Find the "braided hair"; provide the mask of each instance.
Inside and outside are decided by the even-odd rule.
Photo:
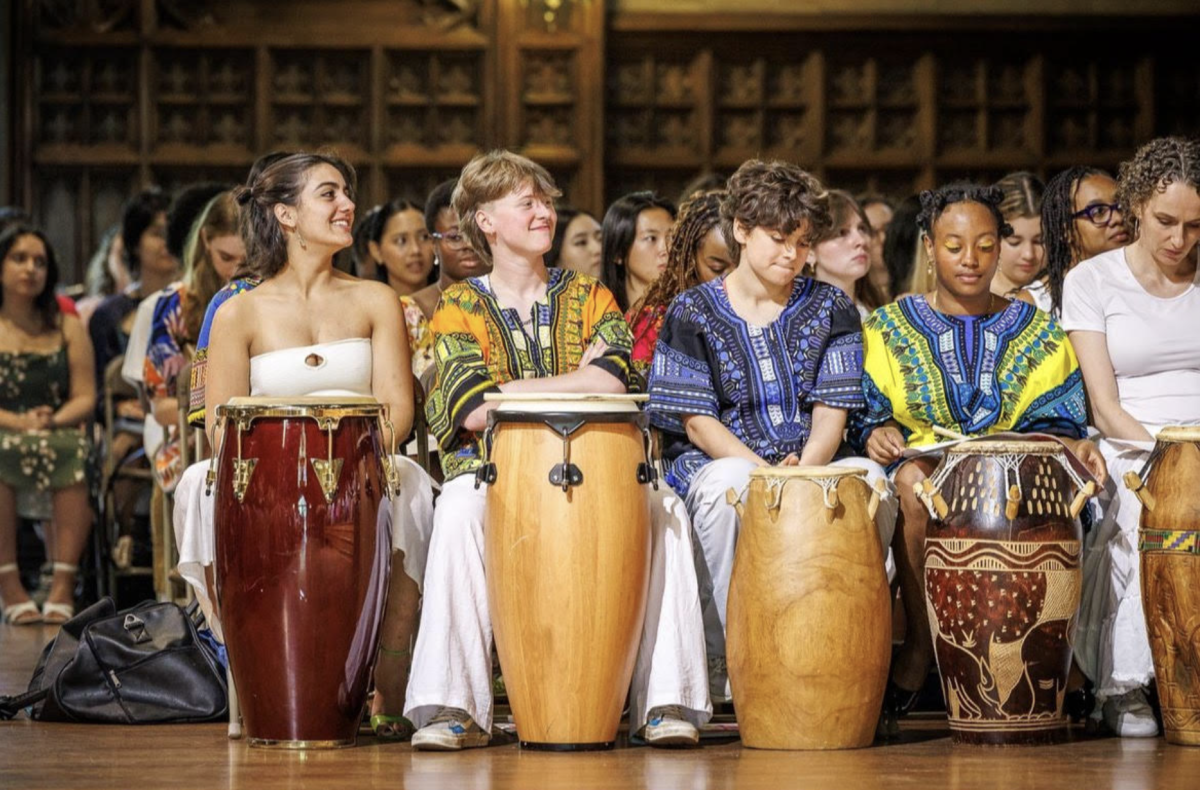
[[[681,206],[678,218],[670,231],[667,263],[659,277],[650,285],[639,309],[644,310],[667,305],[680,293],[699,284],[700,280],[695,258],[704,239],[710,231],[719,226],[721,218],[721,204],[727,194],[722,190],[713,190],[695,194]]]
[[[1108,173],[1101,169],[1083,166],[1076,166],[1059,173],[1049,180],[1043,194],[1041,210],[1044,252],[1044,268],[1034,280],[1045,278],[1048,284],[1052,303],[1051,311],[1055,316],[1061,313],[1064,281],[1067,274],[1081,255],[1081,243],[1074,223],[1075,201],[1080,184],[1087,178],[1094,176],[1109,177]]]

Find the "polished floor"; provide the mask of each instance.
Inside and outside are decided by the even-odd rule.
[[[167,787],[210,788],[434,788],[480,790],[515,788],[690,788],[694,790],[725,788],[953,788],[1129,790],[1200,788],[1200,750],[1173,746],[1160,739],[1134,741],[1074,735],[1071,742],[1056,746],[1006,749],[953,746],[943,721],[936,718],[906,720],[901,741],[846,753],[768,752],[745,749],[735,740],[717,739],[698,750],[679,753],[627,746],[610,752],[567,755],[523,752],[514,744],[455,754],[414,753],[407,745],[382,744],[369,736],[361,737],[357,748],[334,752],[293,753],[257,750],[226,738],[224,724],[143,727],[49,724],[28,721],[23,715],[11,722],[0,722],[0,787],[4,790],[134,788],[138,790]],[[54,634],[53,628],[0,626],[0,695],[23,691],[42,647]]]

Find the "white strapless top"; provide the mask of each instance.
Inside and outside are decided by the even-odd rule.
[[[372,368],[371,342],[369,338],[351,338],[344,340],[279,350],[253,356],[250,360],[250,396],[255,397],[352,396],[372,396]]]

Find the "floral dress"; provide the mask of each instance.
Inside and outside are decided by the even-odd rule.
[[[85,480],[87,445],[83,431],[75,426],[36,431],[19,431],[0,428],[0,482],[18,491],[50,491],[69,487]],[[40,406],[49,406],[56,411],[68,400],[70,389],[70,377],[66,345],[50,353],[26,352],[0,352],[0,409],[16,413],[22,413]]]

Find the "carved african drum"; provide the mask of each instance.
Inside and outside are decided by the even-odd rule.
[[[1083,480],[1058,441],[1005,441],[984,439],[950,447],[932,476],[916,488],[931,513],[925,552],[926,603],[952,735],[955,742],[1000,745],[1051,742],[1065,734],[1063,703],[1071,663],[1081,588],[1081,527],[1077,516],[1096,486]]]
[[[1143,481],[1135,472],[1127,473],[1126,483],[1142,501],[1139,536],[1142,597],[1166,739],[1173,744],[1200,746],[1200,488],[1200,426],[1165,428],[1160,432]]]
[[[741,522],[729,592],[726,642],[729,677],[742,741],[748,747],[768,749],[838,749],[870,746],[874,738],[887,678],[891,648],[891,607],[883,553],[873,516],[880,496],[868,487],[863,470],[838,466],[818,467],[765,467],[752,470],[744,505],[739,504]]]

